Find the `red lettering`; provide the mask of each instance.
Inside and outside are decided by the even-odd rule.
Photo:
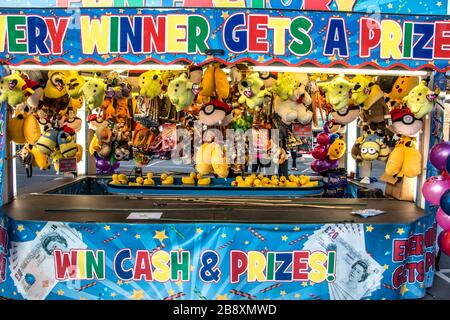
[[[46,23],[51,44],[51,54],[63,54],[63,41],[69,25],[70,19],[69,17],[63,17],[58,19],[58,23],[56,24],[55,18],[45,18]]]
[[[405,258],[407,241],[405,240],[394,240],[393,259],[394,262],[403,261]]]
[[[330,5],[332,0],[304,0],[303,9],[306,10],[315,10],[330,11]]]
[[[56,274],[56,280],[76,279],[77,261],[77,250],[71,250],[69,254],[69,252],[63,252],[60,250],[54,250],[54,259]]]
[[[435,256],[434,252],[427,252],[425,256],[425,272],[427,272],[431,269],[430,268],[434,267],[435,260]]]
[[[359,53],[360,57],[371,57],[371,51],[380,44],[381,36],[381,25],[377,20],[369,18],[360,18],[360,41]]]
[[[157,25],[155,22],[154,17],[144,17],[144,52],[152,52],[163,53],[165,50],[165,34],[166,18],[163,16],[157,16]]]
[[[267,53],[269,49],[269,45],[267,41],[267,36],[268,30],[267,26],[268,22],[268,16],[258,15],[248,15],[249,35],[248,39],[249,43],[249,51],[254,52]]]
[[[5,256],[1,253],[0,254],[0,283],[4,282],[6,278],[6,260]]]
[[[404,268],[408,270],[408,282],[410,283],[414,283],[415,281],[415,272],[417,265],[417,263],[413,262],[411,263],[407,263]]]
[[[230,264],[231,274],[231,283],[237,283],[240,281],[240,277],[247,269],[248,262],[246,253],[241,251],[237,251],[233,250],[230,255],[230,260],[231,266]]]
[[[424,262],[422,259],[417,265],[417,278],[416,278],[418,282],[423,282],[425,277],[424,268]]]
[[[450,23],[446,22],[435,22],[435,47],[434,52],[435,58],[442,59],[450,59]]]
[[[140,281],[143,276],[145,281],[151,281],[153,280],[151,267],[151,255],[148,251],[142,250],[138,250],[136,253],[135,266],[133,279],[136,281]]]
[[[404,272],[404,267],[405,266],[401,265],[394,271],[392,281],[394,287],[397,288],[401,286],[402,284],[406,282],[406,276]]]
[[[308,251],[294,251],[293,258],[292,272],[292,276],[294,281],[307,281],[309,276],[308,269],[308,261],[310,254]]]

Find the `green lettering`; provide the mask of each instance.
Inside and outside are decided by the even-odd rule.
[[[187,251],[182,251],[181,254],[181,261],[177,260],[180,254],[180,252],[174,252],[176,251],[172,252],[171,253],[171,279],[172,281],[177,280],[179,280],[178,273],[181,272],[181,280],[184,281],[188,281],[189,279],[189,264],[190,266],[189,252]]]
[[[26,39],[25,29],[26,23],[26,16],[7,16],[8,36],[8,51],[15,53],[27,53],[27,43],[20,43],[17,41],[22,40],[22,41]],[[18,26],[23,26],[23,29],[17,29]]]
[[[105,278],[105,260],[104,251],[102,250],[98,250],[97,253],[97,257],[95,257],[94,251],[90,250],[86,252],[86,276],[89,280],[94,278],[94,271],[97,279],[101,279]]]
[[[312,49],[312,44],[313,46],[312,40],[309,34],[308,34],[312,27],[312,22],[304,17],[296,17],[291,23],[290,28],[290,32],[293,38],[289,45],[289,50],[296,55],[303,56],[308,54]]]
[[[203,17],[199,16],[188,16],[188,33],[187,37],[188,47],[188,53],[204,53],[208,48],[207,42],[208,36],[210,32],[208,22]]]

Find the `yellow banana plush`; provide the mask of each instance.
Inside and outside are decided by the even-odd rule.
[[[93,135],[92,139],[90,143],[89,148],[88,150],[90,155],[94,155],[95,151],[96,153],[96,148],[100,147],[99,146],[99,142],[98,139],[96,135]]]
[[[33,156],[33,165],[38,167],[41,170],[45,170],[50,168],[49,160],[47,156],[38,150],[38,148],[31,146],[30,145],[29,151],[30,149],[30,152]]]
[[[400,172],[403,165],[404,159],[404,145],[397,145],[392,151],[386,163],[385,172],[386,175],[390,176],[394,176]]]
[[[31,144],[35,144],[38,140],[39,139],[41,134],[40,125],[38,121],[34,115],[30,114],[25,117],[23,127],[23,131],[24,137],[27,143]]]
[[[230,90],[229,82],[228,82],[226,73],[218,66],[216,66],[214,78],[215,88],[216,93],[219,100],[223,101],[229,96]]]
[[[225,152],[221,146],[217,144],[216,143],[212,151],[211,157],[211,161],[214,172],[218,177],[222,178],[226,178],[228,175],[228,166],[226,162]]]
[[[195,156],[196,158],[196,167],[195,165],[197,172],[198,172],[203,175],[209,174],[213,169],[211,162],[211,157],[214,146],[214,144],[208,143],[204,143],[197,152]]]
[[[59,173],[60,166],[59,161],[63,156],[60,150],[57,150],[51,155],[52,159],[52,161],[54,168],[57,173]]]
[[[82,160],[83,152],[83,147],[79,144],[75,145],[77,146],[77,151],[75,157],[76,157],[76,161],[79,162]]]
[[[24,144],[26,141],[24,134],[24,115],[22,114],[18,114],[17,116],[9,120],[7,124],[7,133],[11,140],[15,142],[17,144]]]
[[[202,89],[199,94],[200,96],[209,97],[213,95],[215,88],[215,81],[214,83],[215,72],[216,68],[214,64],[210,64],[204,73],[202,78],[201,87]]]

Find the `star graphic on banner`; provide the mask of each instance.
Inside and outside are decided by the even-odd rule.
[[[404,230],[403,228],[398,228],[397,232],[400,236],[401,235],[406,232]]]
[[[136,234],[135,237],[136,239],[140,239],[141,238],[140,234]]]
[[[305,287],[309,286],[308,285],[308,283],[306,282],[302,282],[302,286]]]
[[[226,238],[227,236],[227,234],[223,233],[221,235],[222,238]]]
[[[249,243],[249,241],[245,241],[244,244],[248,245]]]
[[[282,290],[281,292],[280,290],[280,295],[284,297],[286,295],[286,291]]]
[[[114,293],[111,293],[111,297],[114,297],[112,298],[116,297],[116,293],[112,292]]]
[[[137,13],[139,15],[143,14],[142,13],[142,10],[138,10]]]
[[[37,237],[41,236],[42,233],[40,231],[37,231],[35,232],[36,236],[39,236]]]
[[[25,229],[23,225],[21,223],[20,225],[18,225],[17,229],[20,233],[21,232]]]
[[[228,300],[228,294],[224,294],[224,295],[217,294],[217,297],[216,295],[217,300]]]
[[[309,284],[310,286],[314,286],[316,284],[314,282],[310,281]]]
[[[203,229],[201,228],[197,228],[196,231],[196,233],[202,233],[203,231]]]
[[[328,58],[331,62],[337,61],[335,60],[338,60],[336,56],[337,55],[334,55]]]
[[[263,55],[259,55],[258,58],[258,62],[263,63],[264,61],[264,56]]]
[[[287,241],[288,237],[285,235],[284,235],[281,237],[282,241]]]
[[[126,284],[124,285],[129,285],[130,282],[128,281],[123,282]]]
[[[183,251],[184,249],[181,247],[180,246],[177,250],[179,251]]]
[[[439,1],[435,4],[439,7],[443,6],[442,5],[442,2],[440,1]]]
[[[120,13],[124,13],[124,9],[120,9],[119,12]]]
[[[390,3],[386,6],[390,9],[394,8],[393,7],[393,4],[391,3]]]
[[[144,298],[143,291],[141,290],[133,290],[133,293],[131,297],[132,298],[136,300],[139,300]]]
[[[80,301],[85,300],[87,299],[84,297],[80,297],[79,299]]]
[[[367,226],[366,227],[366,232],[372,232],[374,229],[375,228],[371,225]]]
[[[174,293],[176,292],[172,289],[169,289],[168,292],[169,296],[176,294]]]
[[[35,56],[34,58],[33,56],[33,59],[39,62],[40,62],[40,60],[39,56]]]
[[[236,231],[240,231],[240,228],[238,227],[235,228]]]
[[[123,228],[123,231],[127,231],[129,229],[127,228]]]
[[[297,298],[297,299],[301,297],[301,295],[297,293],[296,295],[295,293],[295,298]]]
[[[152,238],[157,239],[161,242],[162,244],[164,240],[168,238],[169,237],[165,234],[166,230],[161,230],[163,231],[155,231],[155,236]]]
[[[108,225],[107,225],[103,228],[107,231],[111,230],[110,229],[110,226]]]
[[[385,237],[386,240],[389,240],[390,239],[390,235],[388,234],[386,234]]]
[[[195,268],[192,264],[190,267],[190,271],[193,271]]]
[[[274,229],[276,232],[279,228],[278,227],[274,227]]]
[[[221,17],[224,19],[226,19],[230,16],[229,15],[227,11],[222,11]]]
[[[105,60],[109,59],[109,55],[107,54],[103,54],[105,55],[100,56]]]
[[[300,228],[298,227],[294,227],[294,229],[292,230],[296,231],[300,231]]]
[[[122,280],[118,280],[117,283],[120,287],[121,286],[123,285],[123,281]]]
[[[390,267],[386,264],[382,267],[386,270],[390,269],[388,268]]]
[[[407,285],[403,285],[401,288],[400,293],[402,296],[407,292],[410,290],[405,286]]]
[[[58,295],[60,296],[64,295],[64,291],[61,289],[60,288],[57,292]]]
[[[422,282],[419,284],[420,288],[423,288],[424,287],[424,283]]]
[[[182,282],[183,281],[179,280],[174,283],[178,286],[182,286]]]

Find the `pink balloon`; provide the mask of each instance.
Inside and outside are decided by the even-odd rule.
[[[439,208],[436,214],[436,219],[440,227],[445,231],[450,231],[450,216],[445,213],[441,208]]]
[[[319,133],[317,137],[317,142],[319,145],[326,146],[330,143],[330,137],[328,133]]]
[[[316,159],[322,159],[326,158],[327,154],[327,149],[325,146],[321,145],[317,145],[313,150],[312,153],[312,157]]]
[[[434,176],[427,179],[422,188],[422,193],[425,199],[430,203],[436,205],[440,205],[440,199],[443,194],[446,190],[450,189],[450,180],[446,180],[446,179],[440,176]]]

